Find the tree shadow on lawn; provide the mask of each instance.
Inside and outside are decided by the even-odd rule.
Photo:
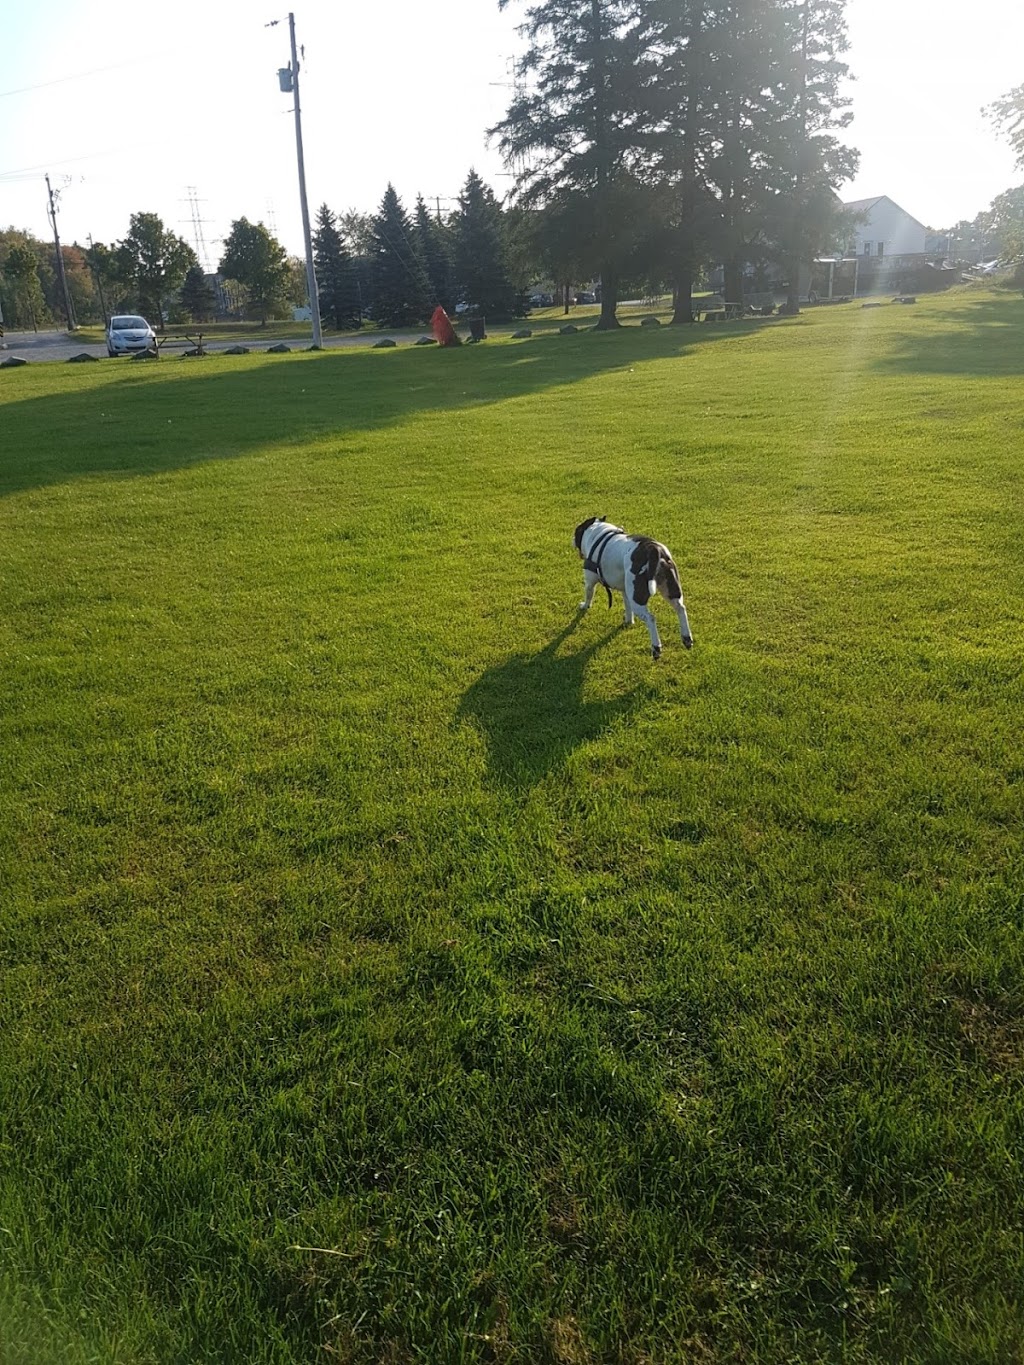
[[[1024,363],[1024,299],[1009,295],[1003,297],[988,296],[940,308],[929,308],[922,316],[929,323],[946,323],[945,331],[934,328],[909,335],[893,342],[890,352],[874,361],[874,369],[890,374],[957,374],[991,377],[1020,374]]]
[[[587,667],[598,651],[618,633],[618,625],[573,652],[559,653],[560,646],[574,633],[583,616],[580,612],[539,653],[519,653],[486,671],[466,690],[457,712],[457,721],[471,721],[482,733],[486,741],[488,777],[505,787],[532,787],[578,746],[597,738],[617,720],[631,713],[649,697],[648,687],[641,685],[608,700],[584,701],[583,688]]]
[[[0,497],[89,475],[149,475],[240,456],[271,444],[338,440],[341,454],[349,434],[395,426],[411,415],[428,411],[459,411],[564,386],[649,359],[682,358],[706,345],[748,337],[760,329],[742,324],[729,331],[631,327],[612,333],[541,337],[527,342],[486,344],[452,351],[409,347],[393,351],[336,351],[310,355],[252,357],[240,362],[214,355],[201,359],[152,362],[108,361],[90,368],[83,387],[34,395],[39,371],[12,370],[0,378]]]

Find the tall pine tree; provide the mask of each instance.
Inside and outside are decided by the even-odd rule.
[[[372,285],[374,318],[388,326],[405,326],[427,321],[433,309],[430,285],[410,220],[393,186],[389,182],[379,210],[372,223]]]
[[[213,289],[209,285],[201,266],[197,262],[189,267],[179,292],[179,301],[194,322],[206,321],[213,318],[216,306],[216,301]]]
[[[576,197],[593,220],[591,268],[601,275],[602,307],[599,329],[615,327],[619,280],[635,244],[638,223],[634,207],[640,157],[637,136],[641,91],[638,76],[642,68],[644,0],[529,0],[522,30],[529,45],[522,65],[531,85],[516,94],[504,119],[492,130],[508,164],[517,171],[517,192],[525,205],[541,207],[556,195]],[[502,10],[512,1],[498,0]]]
[[[451,228],[437,216],[432,216],[421,194],[417,199],[414,221],[416,244],[428,278],[434,305],[440,304],[450,314],[456,302]]]
[[[517,289],[510,276],[507,247],[501,209],[492,191],[472,169],[459,196],[459,210],[454,223],[455,245],[455,273],[458,287],[464,298],[492,318],[508,318],[516,313]]]
[[[318,210],[313,238],[314,264],[319,290],[321,313],[336,330],[346,330],[359,327],[361,322],[359,291],[353,261],[339,230],[336,216],[325,203]]]

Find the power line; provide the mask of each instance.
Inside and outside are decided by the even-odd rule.
[[[129,151],[141,151],[145,149],[139,144],[132,146],[109,149],[103,152],[86,154],[80,156],[55,159],[33,166],[0,172],[0,181],[13,181],[19,178],[38,178],[38,173],[54,166],[61,166],[87,160],[98,159]]]
[[[146,61],[158,59],[163,54],[153,53],[146,56],[133,58],[105,66],[28,86],[0,92],[0,99],[26,93],[30,93],[37,90],[89,78],[95,75],[131,66],[136,66]]]

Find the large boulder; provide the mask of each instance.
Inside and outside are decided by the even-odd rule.
[[[641,319],[640,327],[655,328],[659,327],[662,325],[660,321],[656,316],[648,315]]]
[[[267,348],[267,354],[279,354],[290,353],[292,348],[283,342]]]
[[[372,349],[387,349],[394,348],[398,345],[395,340],[391,338],[382,338],[374,343]]]
[[[67,363],[95,362],[99,358],[87,352],[82,352],[68,358]]]
[[[236,345],[226,349],[224,354],[229,355],[245,355],[249,354],[249,348],[242,345]]]
[[[512,339],[527,339],[532,337],[532,331],[528,328],[522,328],[512,333]]]
[[[570,335],[578,333],[578,328],[574,325],[570,323],[564,325],[559,328],[559,334],[564,335]]]
[[[415,343],[416,346],[436,345],[437,343],[434,337],[424,335],[419,337]]]
[[[13,368],[23,366],[29,363],[26,359],[12,356],[0,362],[0,368]]]

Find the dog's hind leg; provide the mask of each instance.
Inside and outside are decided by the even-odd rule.
[[[653,615],[647,606],[638,604],[635,600],[631,600],[627,592],[626,597],[627,611],[636,615],[644,624],[648,630],[651,642],[652,652],[652,657],[656,660],[660,657],[662,648],[656,622]]]
[[[682,598],[674,599],[668,599],[671,606],[676,613],[679,623],[682,642],[687,649],[692,648],[693,642],[685,606]]]
[[[599,581],[597,575],[588,570],[584,570],[584,577],[585,591],[584,598],[579,604],[579,611],[587,611],[591,606],[596,588]]]
[[[676,614],[679,623],[682,642],[687,649],[692,647],[693,642],[684,601],[675,564],[669,559],[663,558],[659,566],[657,578],[657,589],[665,598]]]

